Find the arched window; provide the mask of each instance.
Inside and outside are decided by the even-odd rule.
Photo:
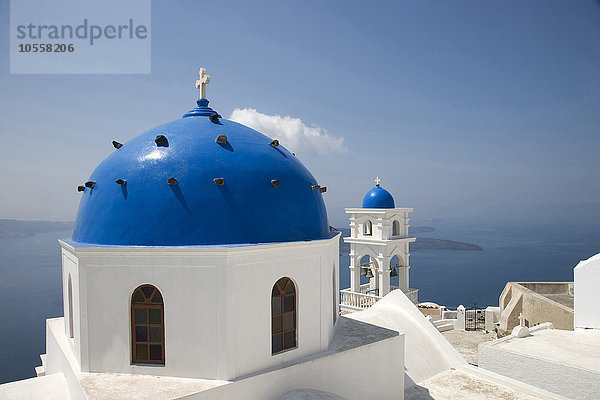
[[[165,364],[164,317],[164,307],[162,295],[158,289],[151,285],[142,285],[135,290],[132,297],[131,310],[132,344],[132,363],[155,364]]]
[[[68,276],[68,321],[69,337],[72,338],[74,337],[73,316],[73,304],[72,285],[72,281],[70,273]]]
[[[288,278],[282,278],[277,281],[272,290],[272,355],[284,350],[296,347],[296,296],[294,283]]]
[[[395,220],[394,220],[392,225],[393,227],[392,231],[393,231],[392,235],[395,236],[400,235],[400,226],[399,221]]]
[[[370,220],[366,220],[364,224],[364,236],[371,236],[372,234],[372,224]]]

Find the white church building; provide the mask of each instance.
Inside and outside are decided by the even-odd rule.
[[[336,330],[339,310],[339,232],[330,230],[321,186],[300,161],[279,142],[245,126],[225,119],[207,105],[205,85],[211,80],[203,68],[196,86],[202,91],[196,107],[181,118],[147,131],[126,143],[113,142],[115,149],[78,189],[82,197],[71,239],[61,240],[64,317],[47,320],[46,351],[36,378],[0,386],[0,396],[83,399],[136,398],[161,399],[181,398],[275,398],[293,389],[314,388],[350,397],[362,392],[358,369],[332,385],[331,373],[356,362],[361,353],[397,355],[379,379],[386,391],[403,392],[403,336],[374,326],[379,339],[369,347]],[[377,368],[376,358],[363,362],[364,367]]]
[[[202,68],[196,85],[201,94],[196,107],[176,120],[156,127],[123,144],[113,141],[115,151],[98,165],[87,181],[78,187],[81,197],[72,238],[61,240],[64,317],[46,320],[46,352],[34,378],[0,385],[0,399],[150,399],[155,400],[248,399],[471,399],[519,398],[528,399],[561,398],[543,390],[469,365],[415,306],[417,292],[409,286],[409,222],[410,208],[396,208],[391,194],[377,184],[365,197],[362,208],[349,208],[351,236],[345,239],[351,246],[351,288],[339,292],[339,232],[330,229],[321,186],[301,162],[276,139],[226,119],[209,107],[205,87],[210,78]],[[339,310],[359,311],[340,316]],[[397,276],[398,286],[390,283]]]

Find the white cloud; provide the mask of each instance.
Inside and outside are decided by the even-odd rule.
[[[300,119],[289,116],[271,115],[263,114],[252,108],[246,108],[242,109],[236,108],[232,113],[229,119],[250,127],[274,139],[278,139],[282,145],[291,151],[304,153],[315,152],[320,155],[345,152],[344,138],[330,135],[325,129],[317,126],[308,126]]]

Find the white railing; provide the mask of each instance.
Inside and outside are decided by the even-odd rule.
[[[370,284],[364,284],[360,286],[360,293],[351,291],[351,289],[344,289],[340,291],[341,297],[340,302],[340,306],[342,310],[354,311],[369,308],[382,298],[374,293],[366,293],[371,290],[370,288]],[[410,288],[405,294],[414,304],[418,304],[418,289],[414,289]],[[390,288],[392,291],[400,288],[396,286],[391,286]]]
[[[375,304],[382,297],[376,295],[353,292],[349,289],[345,289],[340,291],[341,295],[341,300],[340,305],[342,309],[353,310],[360,310],[368,308]]]
[[[374,290],[371,289],[370,283],[368,283],[360,285],[360,293],[363,294],[377,295],[378,294],[376,289]]]
[[[408,291],[404,292],[407,297],[415,304],[419,303],[418,302],[418,289],[416,289],[410,288]],[[371,289],[371,287],[369,283],[364,284],[360,285],[360,293],[363,294],[378,295],[378,292]],[[400,287],[391,285],[390,287],[390,291],[400,289]]]

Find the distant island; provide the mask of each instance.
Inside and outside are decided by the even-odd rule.
[[[32,236],[37,233],[72,230],[74,225],[73,221],[65,222],[41,221],[25,221],[10,219],[0,219],[0,238],[8,238],[27,237]]]
[[[411,235],[424,233],[433,232],[435,231],[435,228],[431,227],[410,227],[409,232]]]
[[[478,251],[483,251],[483,248],[476,244],[469,243],[442,239],[430,238],[417,237],[416,241],[410,244],[410,250],[415,251],[421,249],[434,249],[455,250]]]
[[[71,231],[74,225],[73,221],[60,222],[46,221],[25,221],[10,219],[0,219],[0,238],[8,238],[29,237],[39,233],[58,231]],[[436,228],[430,227],[410,227],[410,234],[417,236],[416,242],[410,244],[410,250],[414,251],[422,249],[437,249],[452,250],[475,251],[483,251],[483,248],[475,244],[436,238],[420,237],[418,235],[424,233],[434,232]],[[347,237],[351,234],[349,228],[335,229],[342,231],[343,237]],[[346,244],[342,242],[340,248],[342,254],[346,249]]]
[[[483,251],[484,249],[480,246],[476,244],[443,239],[424,237],[418,237],[419,234],[425,233],[434,232],[436,228],[430,227],[410,227],[410,235],[416,235],[417,237],[416,241],[410,244],[410,250],[414,251],[422,249],[458,250],[469,251]],[[342,232],[343,237],[350,237],[350,229],[346,228],[336,229]],[[341,243],[340,252],[343,253],[346,247],[350,248],[345,243]]]

